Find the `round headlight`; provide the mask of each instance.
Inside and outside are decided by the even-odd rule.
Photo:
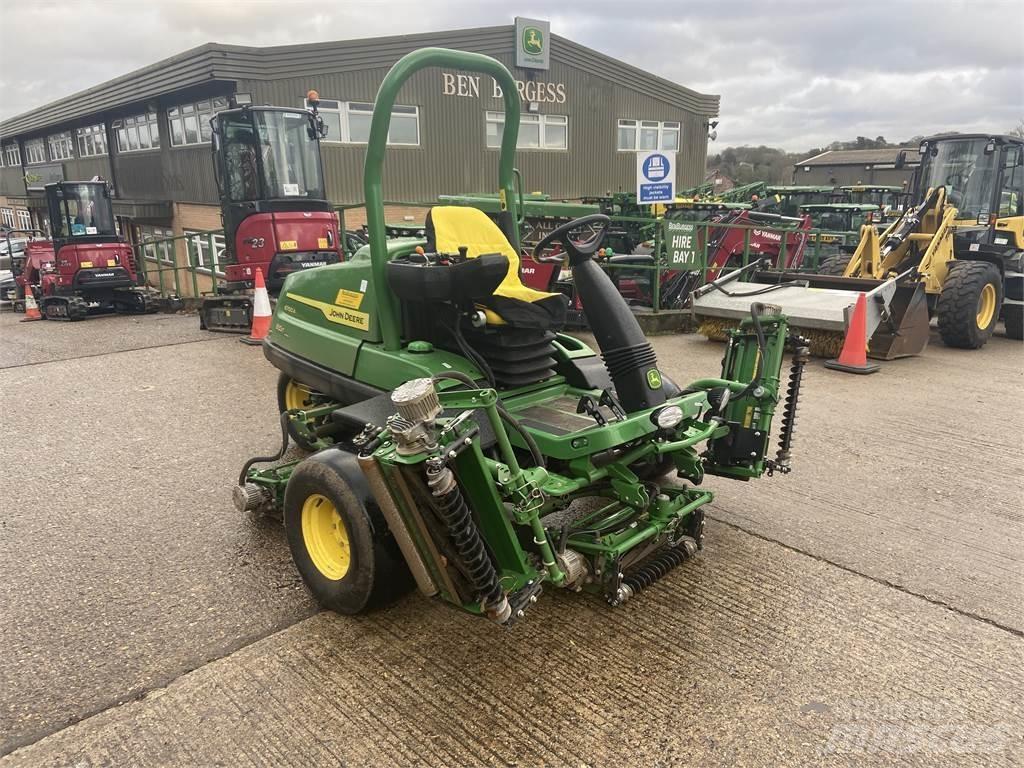
[[[670,429],[679,425],[682,420],[684,415],[682,410],[679,406],[671,405],[660,409],[652,413],[652,422],[662,429]]]

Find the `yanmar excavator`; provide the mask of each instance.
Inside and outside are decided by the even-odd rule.
[[[262,272],[269,292],[276,293],[290,273],[342,261],[344,244],[338,230],[338,220],[326,195],[319,142],[327,131],[315,108],[320,97],[312,90],[307,98],[313,110],[244,104],[218,113],[211,119],[213,156],[220,197],[226,247],[221,260],[227,279],[217,286],[217,295],[204,298],[201,310],[201,327],[210,331],[249,332],[252,318],[252,291],[257,268]]]
[[[137,314],[157,311],[152,297],[140,286],[134,254],[130,245],[116,231],[109,188],[105,180],[65,181],[47,184],[45,191],[52,240],[29,240],[24,257],[12,263],[16,284],[16,304],[20,306],[27,292],[32,290],[44,318],[56,320],[80,320],[93,313],[110,312]]]

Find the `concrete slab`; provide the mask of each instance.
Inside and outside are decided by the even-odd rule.
[[[12,312],[8,305],[0,311],[0,368],[69,359],[120,351],[194,342],[214,340],[222,336],[199,330],[198,316],[193,315],[154,314],[137,316],[107,315],[74,322],[41,321],[22,323],[23,314]]]
[[[1023,761],[1022,642],[1006,632],[712,522],[707,555],[674,572],[621,609],[613,610],[595,599],[565,594],[549,596],[524,623],[506,631],[412,596],[384,612],[356,619],[320,614],[180,679],[143,699],[98,715],[6,757],[1,766],[121,765],[463,765],[586,766],[656,765],[747,766],[1012,766]]]
[[[793,473],[751,483],[705,480],[717,494],[711,514],[748,530],[1019,631],[1024,629],[1024,398],[1024,356],[1021,343],[996,335],[981,351],[946,348],[936,335],[922,356],[883,363],[881,373],[865,378],[825,369],[820,361],[812,360],[806,371],[794,444]],[[663,369],[681,384],[718,368],[723,346],[691,336],[659,337],[655,343]]]
[[[0,467],[0,727],[0,752],[59,728],[91,712],[132,697],[314,612],[297,577],[280,528],[237,516],[230,503],[230,490],[242,462],[251,455],[272,453],[280,442],[275,399],[276,372],[263,360],[260,349],[240,344],[235,337],[216,336],[212,341],[109,354],[0,370]],[[155,318],[181,323],[194,318]],[[92,321],[63,327],[89,328]]]

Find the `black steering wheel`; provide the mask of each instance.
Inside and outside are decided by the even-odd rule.
[[[562,262],[561,256],[555,257],[541,257],[542,251],[556,241],[562,245],[568,254],[570,267],[582,263],[590,259],[596,251],[600,248],[606,237],[611,224],[611,218],[604,214],[592,214],[568,222],[556,228],[543,238],[534,248],[532,254],[534,260],[541,262]],[[569,236],[570,232],[585,226],[593,226],[595,230],[590,239],[580,242],[572,240]]]

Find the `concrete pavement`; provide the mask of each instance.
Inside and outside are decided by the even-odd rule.
[[[547,593],[525,623],[505,632],[412,595],[386,611],[355,619],[316,613],[294,572],[279,528],[234,514],[227,492],[243,460],[276,444],[274,372],[256,349],[198,330],[195,318],[163,316],[17,325],[0,313],[0,466],[0,734],[11,765],[509,764],[532,765],[696,764],[717,765],[1014,765],[1024,760],[1022,716],[1021,496],[1022,374],[1020,344],[998,338],[978,353],[949,350],[935,342],[921,358],[888,364],[873,378],[849,377],[810,365],[791,475],[744,484],[711,478],[705,484],[717,493],[707,552],[619,610],[580,596]],[[656,339],[662,367],[680,382],[717,371],[722,348],[690,335]]]

